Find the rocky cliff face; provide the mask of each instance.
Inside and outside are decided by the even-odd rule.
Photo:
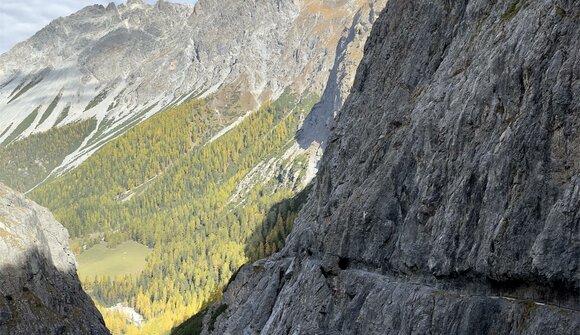
[[[77,165],[111,139],[164,108],[180,103],[190,98],[207,98],[222,117],[224,127],[269,99],[276,100],[286,89],[298,94],[309,92],[322,97],[329,79],[337,83],[336,89],[343,93],[351,87],[355,67],[362,55],[362,46],[379,11],[383,8],[387,0],[333,0],[231,1],[199,0],[194,7],[160,1],[151,6],[139,0],[131,0],[127,4],[87,7],[70,16],[56,20],[33,36],[0,57],[0,145],[8,145],[16,140],[57,127],[92,118],[97,120],[97,129],[52,172],[56,176]],[[329,117],[322,116],[309,121],[317,127],[316,121],[321,121],[323,129]],[[342,93],[329,107],[340,106],[346,97]],[[338,108],[323,113],[332,115]]]
[[[102,318],[92,301],[83,290],[76,273],[76,262],[68,246],[68,233],[53,217],[47,210],[26,199],[21,195],[0,184],[0,259],[0,333],[13,335],[26,334],[109,334]]]
[[[269,258],[243,267],[224,293],[223,305],[210,308],[203,317],[204,333],[261,334],[580,334],[580,72],[580,3],[576,1],[417,1],[391,0],[372,29],[353,89],[333,128],[314,190],[283,250]]]

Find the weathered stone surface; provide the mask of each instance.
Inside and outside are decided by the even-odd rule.
[[[0,334],[16,335],[21,334],[109,334],[102,318],[92,301],[83,290],[76,272],[76,262],[68,244],[68,232],[53,217],[49,211],[26,199],[21,195],[0,184],[0,256],[0,321]]]
[[[206,320],[204,332],[246,334],[580,334],[580,96],[580,3],[576,1],[417,1],[391,0],[374,26],[351,93],[335,122],[313,192],[282,252],[256,264],[245,266],[226,290],[223,301],[229,307],[213,322]]]

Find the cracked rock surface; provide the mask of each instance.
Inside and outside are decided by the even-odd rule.
[[[224,293],[225,312],[217,315],[215,306],[204,317],[204,333],[229,334],[580,334],[580,96],[580,1],[510,1],[503,0],[419,1],[391,0],[373,27],[351,94],[336,118],[312,193],[281,253],[242,268]]]
[[[87,334],[94,335],[109,334],[101,315],[88,295],[83,291],[76,272],[76,261],[68,245],[69,233],[53,217],[48,210],[27,199],[22,195],[0,184],[0,334],[20,335],[18,334]]]

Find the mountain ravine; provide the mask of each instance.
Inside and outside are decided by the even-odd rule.
[[[282,251],[266,259],[244,266],[225,290],[222,302],[197,316],[205,334],[580,334],[580,135],[580,1],[486,1],[482,0],[438,1],[390,0],[372,29],[351,94],[336,119],[313,190]]]
[[[20,194],[0,184],[0,256],[0,321],[0,334],[14,335],[43,334],[51,335],[62,334],[83,334],[100,335],[109,333],[100,314],[89,296],[83,291],[76,272],[76,262],[68,245],[68,232],[53,217],[48,210],[25,198]]]

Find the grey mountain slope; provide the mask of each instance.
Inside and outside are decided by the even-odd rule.
[[[109,333],[100,314],[92,301],[82,288],[76,272],[76,262],[68,245],[68,232],[53,217],[48,210],[26,199],[20,194],[0,184],[0,259],[0,334],[18,335],[23,334],[88,334],[97,335]]]
[[[578,1],[501,1],[465,0],[452,2],[391,0],[374,26],[350,96],[336,119],[313,191],[283,249],[271,257],[243,267],[224,293],[225,312],[214,306],[204,316],[204,333],[258,334],[580,334],[580,131],[580,17]]]

